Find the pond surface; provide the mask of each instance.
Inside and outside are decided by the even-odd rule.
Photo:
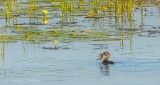
[[[117,24],[117,19],[115,18],[110,19],[105,17],[100,19],[90,18],[86,18],[85,19],[86,15],[80,16],[74,16],[73,21],[77,23],[72,25],[69,21],[61,23],[63,20],[57,16],[62,16],[61,11],[57,9],[59,13],[56,17],[51,14],[56,10],[51,10],[50,6],[49,6],[44,9],[50,10],[49,14],[45,16],[40,12],[34,12],[38,14],[33,14],[33,16],[29,16],[28,14],[18,13],[22,16],[17,17],[13,21],[13,17],[8,19],[4,17],[4,14],[0,15],[0,29],[1,27],[0,34],[1,41],[0,50],[0,84],[3,85],[74,85],[72,84],[81,85],[102,85],[106,84],[115,85],[159,85],[160,83],[160,44],[160,15],[158,6],[152,5],[147,5],[145,13],[142,17],[141,14],[141,10],[137,8],[134,12],[133,20],[120,24],[122,25]],[[101,64],[101,62],[96,60],[99,56],[99,54],[106,51],[110,52],[111,55],[110,60],[117,62],[113,65],[108,65],[108,67]],[[28,8],[28,4],[24,2],[24,3],[21,2],[22,9],[26,10]],[[1,5],[1,11],[4,11],[4,7]],[[48,20],[48,23],[44,23],[45,19]],[[44,5],[49,5],[46,1]],[[32,17],[34,16],[37,15],[36,19]],[[41,6],[41,3],[35,6]]]
[[[48,43],[40,45],[25,44],[25,50],[21,41],[13,44],[6,44],[5,53],[5,58],[3,62],[1,62],[0,79],[0,83],[4,85],[24,85],[31,84],[35,85],[40,84],[38,85],[48,84],[46,85],[53,84],[61,85],[66,84],[73,84],[75,83],[79,85],[82,84],[94,84],[92,85],[101,84],[105,84],[105,83],[113,85],[118,84],[145,85],[155,85],[159,84],[160,74],[160,64],[159,49],[160,51],[159,43],[160,37],[153,38],[133,36],[133,46],[131,50],[129,48],[129,41],[124,42],[126,43],[123,50],[122,49],[119,42],[76,42],[68,44],[58,43],[63,46],[63,45],[68,46],[69,50],[45,50],[41,48],[48,46],[54,47],[53,43]],[[103,64],[101,68],[101,62],[95,60],[98,56],[98,55],[106,50],[110,52],[111,56],[110,60],[116,60],[116,65],[110,65],[107,69]],[[107,49],[95,49],[98,45],[102,45],[107,47]]]

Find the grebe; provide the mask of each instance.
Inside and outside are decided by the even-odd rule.
[[[108,60],[110,56],[109,52],[104,52],[104,53],[99,55],[99,59],[96,60],[101,60],[104,65],[107,65],[107,64],[114,64],[114,61],[110,61]],[[103,55],[105,55],[106,57],[103,59]],[[103,60],[102,59],[103,59]]]

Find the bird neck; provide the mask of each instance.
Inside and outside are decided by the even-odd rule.
[[[104,60],[108,60],[110,56],[106,56],[104,59]]]

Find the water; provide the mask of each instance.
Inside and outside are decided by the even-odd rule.
[[[160,37],[152,38],[148,38],[135,36],[133,39],[133,46],[131,50],[130,49],[127,40],[123,50],[121,48],[123,47],[119,46],[119,42],[110,41],[108,42],[75,42],[68,44],[59,43],[59,45],[66,45],[71,49],[67,50],[49,50],[41,49],[45,46],[55,46],[51,43],[37,45],[29,44],[25,44],[25,50],[23,47],[22,42],[10,43],[6,44],[5,53],[5,58],[3,62],[1,62],[0,79],[1,84],[6,85],[10,85],[10,84],[14,85],[41,84],[39,85],[48,84],[46,85],[53,84],[59,84],[57,85],[66,84],[86,84],[84,85],[91,84],[95,85],[98,84],[105,84],[105,83],[113,85],[117,84],[121,84],[128,85],[126,84],[137,85],[155,85],[159,84],[160,74],[160,64],[159,49],[160,51],[159,43]],[[106,50],[110,52],[111,56],[110,60],[116,61],[116,65],[110,65],[107,69],[102,64],[102,68],[100,68],[101,63],[95,60],[98,56],[98,55]],[[107,44],[107,49],[97,50],[93,49],[95,48],[94,44]]]
[[[147,12],[148,16],[145,16],[143,24],[141,24],[140,16],[140,11],[135,11],[134,19],[137,21],[135,22],[137,29],[140,33],[135,32],[135,35],[125,30],[127,29],[121,29],[122,32],[130,33],[130,35],[125,36],[125,40],[96,41],[89,40],[87,41],[78,41],[78,39],[73,42],[68,43],[58,42],[57,44],[53,44],[53,42],[49,41],[45,43],[41,44],[32,44],[27,42],[27,40],[17,40],[17,42],[11,43],[1,43],[1,48],[5,46],[4,50],[0,53],[5,55],[1,56],[0,65],[0,84],[3,85],[72,85],[74,84],[79,85],[83,84],[84,85],[102,85],[106,84],[115,85],[119,84],[120,85],[160,85],[160,51],[159,53],[160,47],[160,33],[159,35],[160,28],[159,9],[153,6],[151,7],[147,7]],[[74,29],[76,27],[75,29],[90,29],[106,31],[110,31],[116,28],[112,26],[102,27],[96,27],[92,26],[92,22],[97,20],[91,19],[86,19],[85,20],[83,16],[75,18],[80,21],[77,25],[83,25],[79,28],[78,26],[68,27],[65,28]],[[108,65],[108,67],[101,64],[101,62],[96,60],[99,54],[106,51],[110,52],[111,55],[110,60],[117,62],[113,65]],[[0,24],[2,28],[2,32],[6,31],[6,24],[5,19],[0,19]],[[53,27],[50,25],[38,25],[39,29],[44,29],[44,28]],[[56,17],[55,19],[49,19],[49,22],[55,23],[61,19]],[[19,19],[22,23],[24,22],[28,23],[29,18],[21,18]],[[103,19],[99,19],[99,21],[103,21]],[[12,26],[10,30],[12,33]],[[112,36],[115,37],[120,37],[118,36]],[[140,25],[144,25],[141,27]],[[125,27],[128,28],[128,26]]]

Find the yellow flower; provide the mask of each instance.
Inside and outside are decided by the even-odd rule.
[[[48,24],[48,19],[43,19],[43,24]]]
[[[108,7],[104,6],[100,9],[105,10],[107,10],[107,8]]]
[[[52,42],[55,44],[59,43],[58,42],[58,40],[53,40]]]
[[[83,9],[83,6],[80,6],[77,8],[82,9]]]
[[[20,28],[20,25],[15,25],[15,28],[18,29]]]
[[[93,10],[89,10],[88,15],[93,15],[94,13],[94,11]]]
[[[28,38],[30,35],[30,33],[26,32],[25,34],[25,38]]]
[[[109,2],[109,6],[115,6],[115,3],[113,2]]]
[[[46,10],[42,10],[43,14],[46,15],[48,14],[48,11]]]

